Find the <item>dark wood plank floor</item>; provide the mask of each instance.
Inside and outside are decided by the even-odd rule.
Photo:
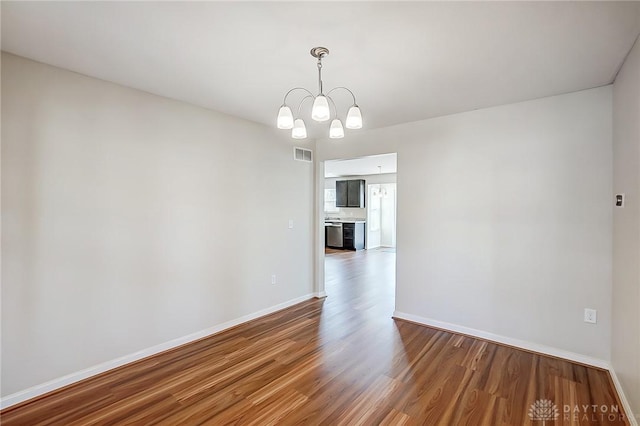
[[[540,399],[552,400],[559,410],[558,421],[545,424],[614,425],[627,424],[620,416],[591,411],[593,405],[621,408],[607,372],[597,369],[472,338],[393,319],[395,253],[382,250],[352,252],[333,252],[327,256],[326,275],[328,299],[310,301],[208,338],[103,374],[37,400],[5,411],[1,418],[2,425],[160,424],[165,425],[216,424],[263,425],[278,424],[343,425],[541,425],[543,421],[534,421],[528,416],[530,406]],[[564,413],[564,405],[580,408],[578,412]]]

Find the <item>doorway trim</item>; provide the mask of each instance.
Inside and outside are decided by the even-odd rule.
[[[325,276],[324,272],[325,258],[325,245],[324,241],[325,237],[324,218],[324,205],[325,161],[317,161],[315,171],[315,200],[314,219],[315,229],[314,272],[314,297],[319,298],[323,298],[327,296],[325,289]]]
[[[317,155],[314,164],[314,205],[313,222],[315,229],[313,233],[313,289],[313,297],[318,298],[323,298],[327,297],[325,282],[325,229],[324,225],[325,219],[324,205],[325,179],[325,163],[328,161],[336,161],[341,159],[340,157],[336,158],[329,157],[319,161]],[[362,153],[361,155],[347,156],[345,158],[350,159],[361,158],[394,153],[398,156],[397,150],[389,150],[388,152],[374,153]],[[397,211],[398,207],[397,188],[397,177],[399,173],[399,168],[396,168],[395,215],[395,228],[397,237]],[[395,278],[396,298],[397,296],[397,253],[396,255]]]

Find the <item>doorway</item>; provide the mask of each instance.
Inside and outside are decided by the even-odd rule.
[[[336,276],[336,262],[343,262],[347,259],[358,259],[354,265],[363,270],[375,270],[383,261],[391,265],[391,274],[386,273],[386,279],[393,290],[390,299],[395,293],[395,262],[397,199],[397,153],[320,162],[316,177],[316,188],[319,194],[318,213],[319,223],[316,268],[316,295],[322,297],[333,292],[337,294],[340,290],[336,286],[338,282],[345,285],[353,281],[349,279],[356,271],[345,270]],[[358,235],[358,227],[362,228],[364,239],[362,246],[355,250],[347,244],[341,247],[334,241],[338,233],[332,231],[339,226],[343,226],[343,235]],[[346,206],[337,201],[345,197],[335,193],[346,186],[353,188],[362,187],[364,200],[363,204]],[[327,225],[331,228],[331,246],[327,246]],[[362,181],[357,185],[346,185],[337,181]]]

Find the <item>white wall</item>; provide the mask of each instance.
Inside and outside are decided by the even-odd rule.
[[[620,380],[634,412],[640,419],[640,41],[637,40],[616,79],[613,88],[613,185],[614,193],[626,193],[625,208],[615,208],[613,215],[613,311],[612,362],[617,375]]]
[[[351,158],[388,152],[398,152],[397,287],[396,309],[400,312],[526,341],[605,360],[610,359],[611,317],[611,255],[612,209],[611,86],[558,96],[485,109],[359,133],[351,132],[340,145],[326,140],[318,141],[317,160]],[[598,309],[598,324],[583,323],[584,307]]]
[[[266,127],[193,106],[80,75],[2,53],[2,396],[11,394],[37,384],[310,294],[312,290],[312,259],[313,165],[293,160],[290,138]],[[278,276],[277,285],[270,284],[272,272]],[[294,219],[294,230],[287,229],[288,219]]]

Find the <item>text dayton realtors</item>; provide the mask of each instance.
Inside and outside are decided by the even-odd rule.
[[[563,416],[565,421],[615,421],[624,420],[624,414],[621,413],[618,405],[573,405],[565,404],[563,407]]]

